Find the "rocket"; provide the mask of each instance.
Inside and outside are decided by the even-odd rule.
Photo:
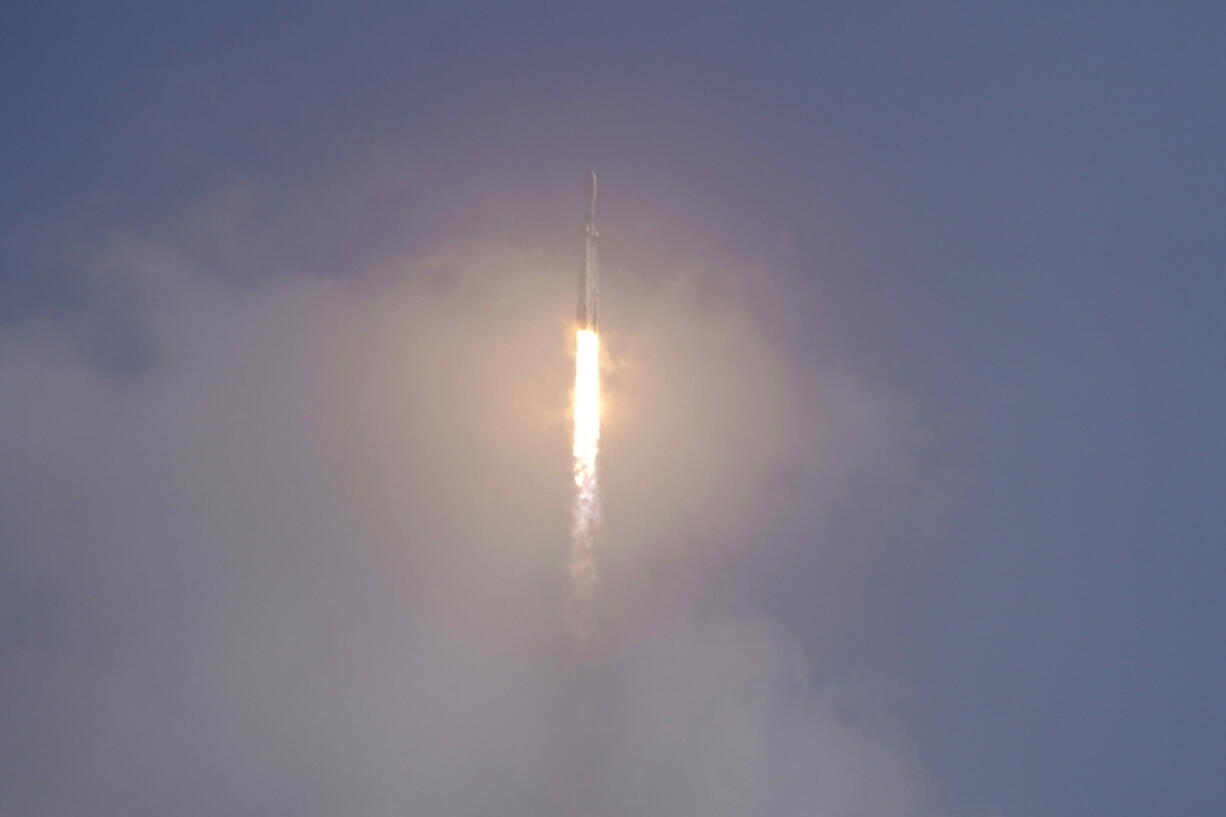
[[[578,299],[578,323],[580,329],[596,330],[597,324],[599,289],[598,233],[595,224],[595,204],[597,189],[597,179],[594,171],[589,170],[586,175],[586,189],[587,199],[584,230],[585,248],[584,259],[580,275]]]

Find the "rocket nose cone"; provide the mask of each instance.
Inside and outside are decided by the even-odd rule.
[[[588,170],[586,177],[586,184],[587,196],[589,201],[595,201],[597,190],[597,178],[594,170]]]

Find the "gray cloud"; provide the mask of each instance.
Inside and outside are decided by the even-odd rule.
[[[862,390],[846,382],[814,404],[815,384],[782,356],[737,294],[738,278],[710,269],[609,272],[609,413],[606,439],[601,636],[581,650],[567,640],[560,617],[567,518],[568,329],[573,271],[569,260],[503,241],[465,242],[355,280],[278,276],[239,288],[172,239],[108,242],[103,262],[135,296],[156,360],[140,376],[116,378],[81,357],[61,328],[33,322],[10,328],[0,349],[9,620],[3,648],[9,702],[0,771],[6,814],[877,815],[914,814],[925,799],[920,779],[891,730],[848,714],[835,690],[814,685],[800,647],[769,621],[707,587],[712,562],[753,544],[755,520],[804,506],[778,487],[791,474],[829,481],[868,458],[892,422]],[[860,429],[836,444],[824,430],[840,412]]]

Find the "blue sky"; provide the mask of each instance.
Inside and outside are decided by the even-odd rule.
[[[491,780],[487,802],[388,786],[386,797],[354,805],[359,771],[328,789],[290,749],[331,730],[282,713],[290,727],[204,738],[189,762],[223,770],[200,794],[189,775],[144,798],[107,779],[139,778],[143,768],[72,751],[83,729],[124,746],[122,707],[103,687],[133,676],[174,691],[183,680],[157,659],[163,638],[187,664],[262,666],[238,646],[254,599],[301,596],[275,567],[223,567],[295,559],[289,540],[309,528],[318,555],[369,531],[356,506],[309,525],[274,476],[330,462],[345,487],[374,479],[370,460],[325,449],[350,415],[302,408],[303,394],[365,394],[343,371],[354,361],[321,341],[318,373],[301,340],[352,338],[359,316],[393,302],[420,325],[485,315],[457,344],[539,348],[524,325],[567,315],[572,277],[560,275],[556,299],[538,277],[576,255],[584,169],[599,170],[609,353],[626,355],[610,384],[625,422],[609,431],[609,543],[634,532],[640,544],[609,550],[609,612],[620,645],[593,659],[600,695],[642,703],[627,688],[669,689],[655,632],[674,633],[688,670],[703,678],[713,655],[705,619],[763,621],[809,668],[812,700],[839,699],[811,727],[866,733],[813,746],[765,721],[763,743],[887,767],[848,748],[870,737],[912,769],[887,803],[831,799],[830,812],[900,813],[1092,815],[1207,814],[1221,801],[1226,672],[1222,493],[1226,403],[1222,212],[1226,202],[1224,11],[1202,3],[506,4],[14,3],[4,12],[0,308],[6,448],[0,660],[23,669],[1,690],[11,727],[0,733],[0,812],[89,814],[88,802],[151,815],[190,799],[204,813],[303,813],[305,803],[357,813],[489,813],[500,788],[552,777],[475,758],[471,775]],[[456,553],[483,537],[481,502],[424,467],[400,475],[440,515],[434,543],[405,539],[416,581],[484,587]],[[240,468],[248,492],[279,512],[186,539],[224,494],[225,465],[193,467],[168,440],[231,423],[235,448],[268,446],[264,458]],[[264,711],[261,695],[236,685],[137,718],[154,737],[175,720]],[[446,604],[405,610],[422,636],[470,644],[457,666],[484,673],[503,668]],[[423,447],[483,438],[463,418],[518,441],[517,418],[455,413],[445,401],[417,419]],[[109,546],[159,593],[156,633],[132,626],[123,604],[132,588],[103,579]],[[351,599],[383,544],[331,575],[329,555],[301,580],[326,599]],[[804,813],[803,790],[768,760],[750,776],[767,813]],[[482,371],[476,356],[419,352],[417,388],[446,392],[446,371]],[[609,760],[574,796],[634,809],[610,791],[642,778]],[[546,401],[557,374],[533,365],[502,392]],[[151,522],[143,490],[99,487],[129,475],[137,487],[164,469],[167,494]],[[233,741],[269,743],[258,773],[225,766]],[[731,624],[739,668],[776,638]],[[688,814],[690,783],[638,807],[641,813]],[[151,459],[114,466],[98,437],[111,433]],[[547,550],[504,593],[551,585]],[[684,464],[641,496],[628,486],[670,456]],[[598,758],[632,751],[558,728]],[[725,527],[707,529],[704,508],[738,497]],[[541,469],[538,494],[492,494],[528,505],[554,489]],[[524,793],[524,813],[574,813]],[[289,685],[291,655],[270,659],[268,676]],[[700,433],[662,424],[691,410]],[[483,286],[505,255],[510,283]],[[546,614],[517,635],[535,645]],[[156,425],[114,430],[129,413]],[[230,601],[234,623],[205,612]],[[555,690],[560,708],[587,694]]]

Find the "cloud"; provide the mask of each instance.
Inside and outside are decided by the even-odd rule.
[[[561,618],[567,530],[570,260],[506,241],[468,241],[384,267],[384,275],[352,279],[283,275],[240,288],[172,238],[109,241],[104,262],[132,292],[154,355],[139,376],[116,377],[81,357],[62,328],[27,321],[0,342],[6,602],[3,659],[6,669],[0,813],[468,815],[904,815],[923,800],[920,779],[892,734],[846,715],[834,691],[813,685],[800,646],[768,620],[694,589],[704,556],[751,546],[755,521],[799,504],[764,504],[783,473],[830,474],[829,442],[805,405],[813,384],[782,356],[735,294],[735,278],[708,270],[609,273],[610,414],[606,448],[602,635],[581,651],[568,641]]]

